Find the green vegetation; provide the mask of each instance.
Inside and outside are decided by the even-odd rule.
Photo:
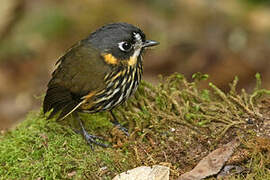
[[[253,93],[249,94],[243,90],[237,94],[237,77],[230,85],[231,91],[226,94],[210,82],[210,89],[202,89],[198,88],[200,81],[207,80],[207,75],[199,73],[193,75],[193,82],[188,82],[181,74],[175,74],[165,79],[161,78],[161,82],[157,87],[143,81],[134,97],[124,105],[115,110],[115,114],[122,124],[129,128],[130,138],[125,137],[119,130],[115,129],[109,121],[110,117],[106,112],[92,115],[81,114],[81,118],[85,121],[87,129],[90,133],[103,137],[112,146],[106,149],[95,146],[93,151],[85,142],[81,135],[75,133],[72,129],[78,128],[71,118],[62,122],[57,122],[53,120],[47,120],[41,113],[30,113],[26,119],[14,129],[0,136],[0,179],[36,179],[40,178],[55,179],[71,178],[76,179],[99,179],[111,179],[116,174],[138,166],[147,165],[162,164],[171,167],[171,176],[174,178],[191,169],[204,157],[211,151],[237,137],[242,143],[228,163],[243,166],[246,170],[241,174],[235,175],[234,179],[270,179],[269,167],[270,163],[270,141],[267,137],[267,129],[265,125],[269,111],[270,103],[269,99],[270,91],[260,88],[260,76],[256,75],[257,85]]]

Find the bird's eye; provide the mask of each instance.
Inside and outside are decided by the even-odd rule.
[[[120,42],[118,45],[119,49],[122,51],[127,52],[131,50],[132,46],[132,44],[128,42],[124,41],[125,42]]]

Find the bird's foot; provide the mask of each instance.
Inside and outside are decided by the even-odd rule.
[[[102,147],[108,147],[110,146],[99,141],[103,141],[105,140],[101,137],[89,134],[85,129],[85,128],[82,121],[81,121],[79,116],[78,115],[76,111],[75,113],[73,113],[74,118],[78,120],[80,124],[81,128],[81,132],[80,130],[75,130],[76,133],[78,133],[82,134],[87,142],[90,146],[93,151],[93,144],[95,144]]]
[[[74,133],[75,132],[78,134],[82,134],[85,139],[90,146],[92,150],[93,148],[93,144],[99,145],[99,146],[107,148],[108,146],[109,148],[109,145],[101,143],[102,142],[98,142],[101,141],[103,141],[105,140],[101,137],[90,134],[87,132],[82,130],[78,130],[74,129]],[[98,140],[100,140],[98,141],[96,141]]]
[[[93,149],[93,144],[95,144],[102,147],[106,148],[109,147],[107,144],[101,143],[102,142],[96,140],[100,140],[102,141],[105,140],[101,137],[93,135],[90,134],[85,131],[84,130],[83,135],[88,144],[90,145],[91,149]]]

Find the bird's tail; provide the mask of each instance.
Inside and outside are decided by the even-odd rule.
[[[79,107],[82,103],[75,100],[74,99],[71,92],[64,88],[58,85],[50,85],[52,86],[48,86],[48,88],[43,104],[43,109],[44,113],[46,113],[53,109],[48,118],[49,119],[56,115],[59,112],[61,112],[59,116],[58,115],[57,120],[63,119],[66,117]]]

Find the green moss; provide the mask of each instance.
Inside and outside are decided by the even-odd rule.
[[[14,129],[0,136],[0,179],[36,179],[40,178],[53,179],[65,179],[69,178],[78,179],[110,179],[116,174],[141,165],[168,164],[172,170],[171,175],[173,179],[194,167],[204,155],[236,137],[243,140],[242,146],[237,151],[249,151],[245,157],[252,160],[235,162],[253,170],[233,178],[240,179],[251,177],[262,179],[268,178],[268,170],[270,162],[270,143],[259,143],[256,138],[258,130],[262,128],[264,117],[269,111],[260,110],[265,106],[269,105],[264,103],[270,91],[262,89],[257,85],[253,93],[247,94],[244,90],[237,94],[236,87],[238,81],[237,77],[230,86],[232,91],[225,93],[210,82],[210,89],[201,89],[197,87],[201,80],[206,80],[207,76],[200,74],[194,75],[194,82],[188,82],[181,74],[176,74],[162,80],[157,87],[143,81],[135,95],[124,105],[115,110],[115,114],[121,123],[128,127],[130,134],[129,139],[113,127],[108,119],[112,119],[108,113],[86,114],[80,114],[84,121],[88,132],[102,137],[112,147],[108,148],[94,147],[94,152],[85,142],[81,135],[75,133],[72,129],[78,129],[78,125],[70,118],[58,123],[54,119],[48,120],[40,113],[30,113],[26,119]],[[247,123],[246,119],[252,119],[253,123]],[[260,78],[257,74],[257,82],[260,83]]]
[[[57,179],[68,178],[68,174],[74,171],[76,172],[75,177],[79,179],[86,176],[95,176],[99,169],[106,166],[109,171],[118,172],[125,166],[125,168],[130,167],[129,163],[124,154],[121,153],[113,149],[104,149],[96,146],[93,152],[81,136],[75,133],[69,128],[54,121],[49,121],[42,117],[34,113],[31,113],[24,122],[23,122],[15,129],[1,137],[0,146],[0,175],[1,179],[20,179],[26,177],[30,179],[36,179],[40,177],[45,177],[49,179]],[[114,165],[119,162],[121,161],[121,165],[120,168]],[[95,121],[96,128],[103,126],[101,122],[99,127]],[[94,116],[93,119],[97,119]]]

